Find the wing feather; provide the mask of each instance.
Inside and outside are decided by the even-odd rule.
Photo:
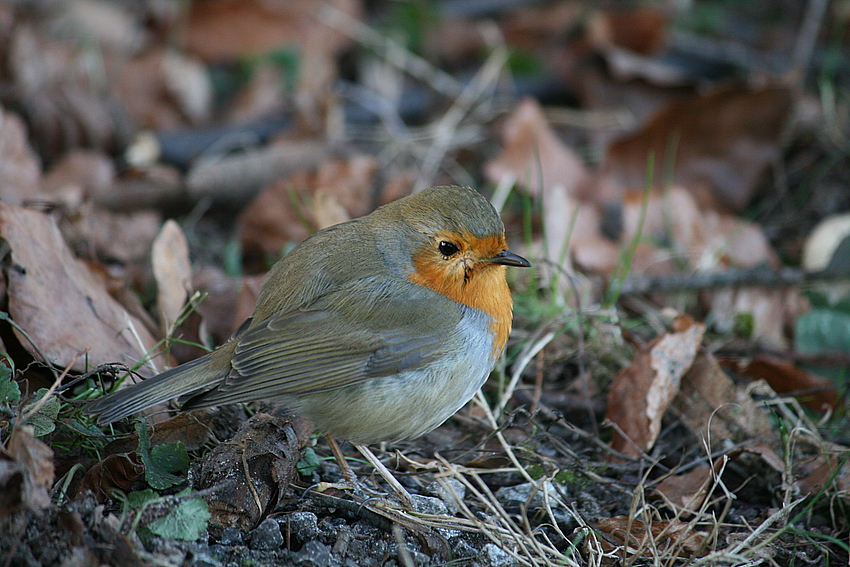
[[[271,399],[336,389],[375,377],[392,375],[424,366],[439,355],[462,316],[462,306],[427,288],[400,279],[388,285],[385,279],[364,278],[316,300],[313,304],[288,312],[276,314],[245,331],[240,338],[232,358],[232,371],[219,386],[187,402],[189,408],[267,398]]]

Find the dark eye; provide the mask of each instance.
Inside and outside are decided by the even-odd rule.
[[[441,254],[446,257],[450,257],[459,252],[459,247],[453,243],[448,241],[440,241],[438,244],[438,249]]]

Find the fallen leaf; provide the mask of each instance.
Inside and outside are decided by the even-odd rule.
[[[207,62],[233,62],[248,56],[257,56],[277,50],[286,45],[305,47],[313,36],[320,37],[327,57],[333,57],[351,41],[340,32],[321,23],[317,11],[324,5],[307,0],[290,0],[286,2],[268,2],[260,0],[243,0],[239,2],[211,0],[202,0],[191,3],[186,32],[187,49]],[[334,0],[331,5],[353,17],[359,17],[360,3],[353,0]]]
[[[702,465],[682,474],[666,476],[654,490],[674,509],[681,509],[694,513],[702,506],[708,491],[712,468]]]
[[[603,190],[595,191],[600,185],[594,184],[595,200],[583,200],[584,188],[591,183],[588,171],[573,151],[559,140],[546,119],[542,109],[536,100],[528,98],[521,101],[505,122],[501,136],[503,149],[500,154],[484,166],[485,177],[493,184],[514,183],[542,199],[542,206],[547,258],[552,262],[572,272],[571,257],[575,257],[578,264],[586,269],[597,272],[612,269],[618,256],[617,245],[600,233],[600,216],[597,208],[602,201],[616,198]]]
[[[599,521],[593,526],[598,530],[605,533],[622,547],[619,555],[624,559],[631,557],[648,557],[652,553],[662,552],[666,554],[671,553],[676,557],[686,558],[703,556],[707,553],[706,545],[709,533],[694,530],[692,525],[675,520],[652,521],[649,525],[649,530],[643,521],[625,516],[617,516]],[[605,550],[610,551],[615,550],[614,546],[606,540],[599,540]]]
[[[567,196],[575,196],[587,173],[585,167],[573,151],[560,141],[548,123],[538,101],[527,97],[520,102],[506,121],[503,127],[501,136],[503,149],[499,156],[488,162],[484,167],[485,175],[490,182],[496,184],[502,183],[506,177],[536,196],[543,195],[553,186],[558,185],[564,187]]]
[[[113,188],[116,176],[115,164],[105,153],[96,151],[76,149],[64,155],[45,173],[41,186],[46,194],[58,196],[62,203],[74,205],[78,205],[85,199],[93,198],[108,192]]]
[[[663,415],[673,398],[678,394],[682,377],[692,365],[701,343],[706,326],[682,316],[677,323],[680,328],[673,332],[662,335],[640,347],[634,357],[631,365],[622,371],[614,380],[610,388],[606,418],[617,425],[610,445],[615,450],[631,456],[638,456],[652,447],[660,432]]]
[[[753,400],[750,390],[735,385],[721,368],[712,354],[700,350],[690,369],[682,379],[680,386],[680,391],[671,404],[671,409],[698,438],[708,440],[712,451],[723,448],[726,443],[739,443],[751,439],[773,439],[769,423],[759,404]]]
[[[109,89],[101,88],[100,81],[93,81],[87,61],[88,51],[76,48],[71,43],[48,37],[31,24],[20,21],[15,27],[8,48],[8,75],[11,79],[20,111],[27,119],[33,144],[38,147],[42,159],[50,161],[77,147],[97,148],[107,151],[116,150],[123,134],[115,118],[122,117]],[[107,59],[111,53],[104,53],[103,58]]]
[[[157,284],[157,304],[162,332],[169,337],[192,290],[192,272],[189,254],[188,242],[181,228],[173,219],[169,219],[163,225],[152,246],[151,257],[154,276]]]
[[[655,114],[640,131],[614,142],[609,148],[605,163],[606,171],[612,172],[625,187],[639,188],[644,185],[649,153],[655,156],[653,178],[659,181],[665,173],[665,164],[669,163],[673,183],[686,187],[693,192],[701,208],[741,212],[753,198],[759,179],[779,155],[780,134],[790,111],[792,100],[791,91],[784,86],[776,85],[755,89],[728,85],[719,87],[707,93],[671,102]]]
[[[703,294],[702,302],[707,305],[711,317],[714,321],[714,330],[723,333],[733,332],[742,317],[747,323],[749,338],[763,345],[779,349],[787,348],[789,341],[786,331],[805,309],[805,301],[797,289],[768,289],[764,287],[752,287],[736,289],[720,289]]]
[[[796,483],[806,494],[816,495],[823,491],[838,495],[850,506],[850,452],[850,448],[835,444],[829,443],[820,449],[820,453],[812,458],[802,459],[796,464],[795,469],[798,479]]]
[[[0,454],[0,515],[5,516],[18,511],[22,506],[33,512],[38,512],[52,504],[49,492],[53,485],[54,475],[53,450],[35,437],[32,426],[24,425],[14,429]]]
[[[75,498],[78,499],[88,492],[94,494],[98,502],[103,502],[112,495],[113,490],[119,490],[123,492],[129,492],[135,482],[140,479],[144,473],[144,468],[135,453],[122,453],[120,454],[112,454],[94,465],[85,473],[77,488]]]
[[[15,114],[0,108],[0,184],[3,201],[12,204],[19,205],[36,197],[39,192],[41,177],[41,164],[37,155],[30,146],[28,140],[27,128],[21,118]]]
[[[122,64],[115,80],[115,88],[125,110],[137,128],[155,131],[175,130],[188,127],[191,123],[178,105],[178,100],[172,95],[165,68],[168,52],[163,48],[152,48],[126,61]]]
[[[52,220],[44,214],[0,203],[0,234],[11,250],[11,262],[5,269],[9,315],[28,334],[28,338],[16,330],[16,335],[22,346],[38,359],[43,352],[49,363],[65,368],[74,360],[73,370],[82,371],[101,364],[121,362],[132,368],[148,354],[153,354],[156,342],[143,325],[117,303],[83,263],[73,257]],[[138,369],[143,376],[154,373],[147,364]],[[38,350],[29,342],[30,338],[37,345]]]
[[[663,10],[658,7],[641,6],[636,8],[625,8],[621,7],[602,10],[599,14],[596,34],[591,38],[597,49],[609,48],[615,46],[626,49],[634,53],[653,54],[662,48],[666,42],[668,17]]]
[[[377,169],[377,163],[373,158],[365,156],[355,156],[348,159],[336,159],[324,161],[315,171],[303,171],[273,184],[260,193],[241,213],[238,220],[240,238],[246,255],[250,257],[258,257],[266,261],[280,256],[286,245],[299,243],[314,232],[333,224],[366,214],[370,211],[372,203],[371,195],[374,176]]]
[[[214,533],[226,527],[234,527],[243,531],[251,530],[266,513],[274,508],[296,475],[296,466],[309,435],[307,422],[295,416],[285,417],[282,411],[275,415],[259,413],[243,423],[239,430],[228,442],[218,446],[204,456],[197,471],[195,485],[198,490],[211,489],[206,499],[211,513],[210,528]]]
[[[737,371],[752,380],[764,380],[777,394],[791,394],[809,408],[818,411],[838,408],[840,402],[836,384],[803,369],[789,361],[765,355],[760,355],[743,365],[737,364]]]

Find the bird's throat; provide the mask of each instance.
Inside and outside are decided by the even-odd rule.
[[[502,354],[511,329],[512,317],[512,298],[505,278],[506,268],[500,265],[482,265],[471,271],[462,270],[457,273],[446,272],[444,264],[426,261],[415,262],[415,269],[408,279],[417,284],[425,286],[459,303],[484,312],[492,317],[491,327],[494,337],[493,360]]]

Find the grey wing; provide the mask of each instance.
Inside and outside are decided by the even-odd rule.
[[[240,338],[232,359],[232,371],[219,386],[187,402],[187,408],[290,396],[335,389],[376,377],[390,375],[424,366],[438,356],[462,316],[460,305],[429,289],[403,280],[390,282],[375,278],[364,278],[319,299],[309,306],[272,316],[246,331]]]

